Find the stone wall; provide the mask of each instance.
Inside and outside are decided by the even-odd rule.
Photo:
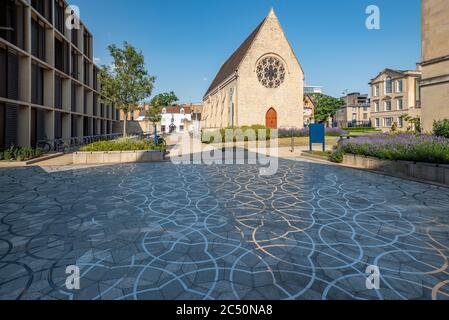
[[[278,128],[287,127],[303,127],[303,100],[304,74],[296,56],[286,37],[278,20],[274,14],[270,13],[250,49],[241,64],[239,70],[239,76],[237,80],[237,92],[238,96],[237,111],[238,126],[246,125],[259,124],[265,125],[267,112],[270,108],[274,108],[277,113]],[[258,62],[266,55],[272,55],[281,60],[286,68],[286,76],[282,85],[277,88],[265,88],[258,80],[256,73],[256,67]]]
[[[449,0],[422,0],[422,52],[423,60],[422,65],[423,77],[421,87],[421,92],[423,116],[422,115],[424,131],[428,132],[432,130],[434,120],[449,119],[449,26],[448,22],[449,12]]]
[[[425,181],[440,183],[449,186],[449,165],[440,165],[425,163],[418,163],[406,161],[398,161],[384,160],[377,158],[368,157],[350,154],[346,154],[344,157],[343,164],[352,167],[384,172],[396,176],[409,178],[413,178]]]
[[[122,151],[100,152],[75,152],[73,155],[73,164],[76,165],[107,164],[134,163],[164,161],[164,151],[150,150],[152,151]]]

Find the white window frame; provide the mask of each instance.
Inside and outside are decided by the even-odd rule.
[[[374,108],[375,112],[380,112],[380,103],[379,101],[375,101],[374,104]]]
[[[380,87],[379,84],[375,84],[377,85],[374,85],[374,96],[377,97],[379,96]]]
[[[391,77],[387,77],[384,82],[384,92],[387,96],[387,94],[392,94],[393,92],[394,85],[393,81]],[[388,92],[387,89],[388,88],[387,83],[390,82],[391,82],[391,92]]]
[[[391,100],[387,100],[389,101],[384,101],[384,111],[388,112],[388,111],[392,111],[392,105]],[[387,108],[387,103],[389,103],[389,110]]]
[[[404,110],[403,101],[403,99],[401,98],[397,100],[397,110],[401,111]]]
[[[380,126],[380,118],[375,118],[375,125],[378,129]]]
[[[403,91],[403,81],[404,80],[400,79],[396,81],[396,92],[398,93],[402,93]],[[401,85],[401,89],[400,87]]]
[[[383,119],[384,121],[384,127],[388,127],[386,128],[392,127],[392,126],[394,122],[394,118],[392,117],[387,117]],[[391,122],[388,126],[387,121],[387,120],[391,120]]]

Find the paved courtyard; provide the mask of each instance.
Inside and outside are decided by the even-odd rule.
[[[449,189],[329,165],[283,159],[277,174],[271,177],[259,177],[259,167],[252,165],[229,166],[177,165],[167,163],[112,166],[47,171],[39,167],[0,170],[0,299],[418,299],[449,299]],[[78,265],[81,271],[80,290],[67,290],[65,268],[70,265]],[[377,265],[381,273],[380,290],[366,290],[366,269],[369,265]]]

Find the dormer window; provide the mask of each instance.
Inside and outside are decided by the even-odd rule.
[[[163,108],[162,110],[162,114],[166,114],[167,112],[166,108]]]
[[[180,111],[181,115],[185,115],[185,111],[184,108],[180,108],[182,109]]]

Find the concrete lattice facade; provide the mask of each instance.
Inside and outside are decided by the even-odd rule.
[[[223,66],[204,97],[204,105],[202,119],[202,129],[210,129],[251,125],[266,125],[270,114],[271,127],[303,127],[303,104],[304,72],[273,10],[272,9],[267,17]],[[262,85],[257,73],[262,59],[272,57],[285,67],[285,77],[279,87],[267,87]]]
[[[407,121],[402,117],[407,116],[411,118],[421,118],[420,88],[419,84],[421,79],[421,72],[418,65],[418,70],[405,71],[386,69],[382,72],[370,82],[371,90],[371,120],[372,126],[385,132],[390,131],[395,122],[399,131],[415,130],[413,123]]]
[[[449,119],[449,25],[448,21],[449,17],[449,1],[445,0],[422,0],[422,7],[422,80],[421,84],[422,106],[423,113],[422,117],[423,129],[426,132],[431,132],[434,120]]]
[[[118,114],[111,104],[103,104],[100,99],[100,83],[98,79],[99,71],[93,60],[93,37],[81,21],[79,29],[68,29],[65,22],[71,13],[66,2],[61,0],[50,0],[34,1],[14,0],[16,1],[1,1],[0,28],[0,101],[0,148],[16,145],[27,147],[36,145],[39,140],[51,140],[61,138],[79,137],[112,133],[112,125],[118,118]]]

